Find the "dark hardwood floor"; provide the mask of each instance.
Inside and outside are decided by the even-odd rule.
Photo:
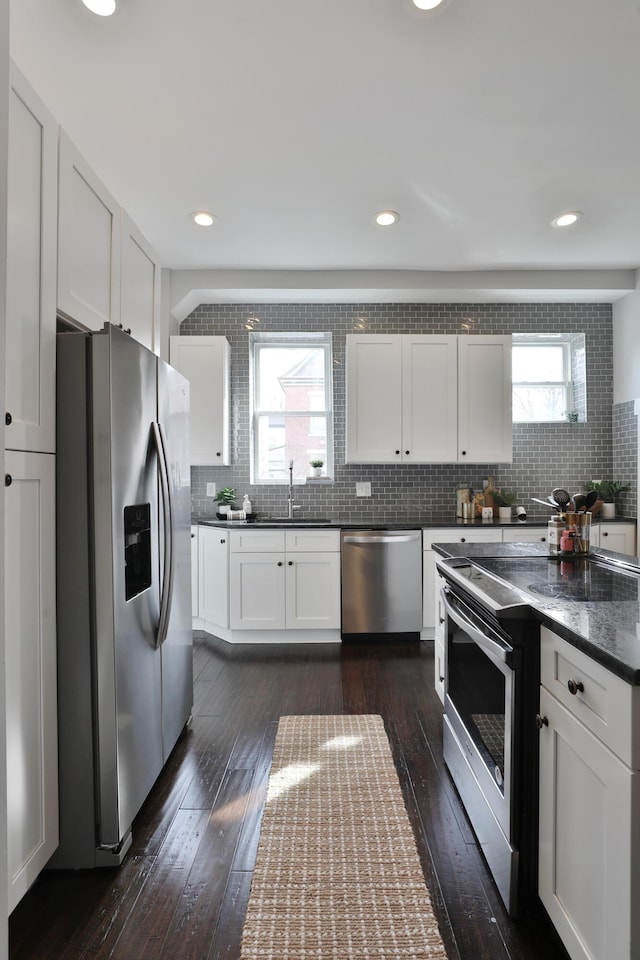
[[[195,701],[192,727],[182,738],[134,824],[132,848],[120,869],[70,872],[45,871],[10,917],[10,957],[14,960],[216,960],[237,958],[259,833],[263,801],[278,717],[289,714],[376,713],[384,718],[428,884],[451,960],[565,960],[566,955],[542,918],[514,923],[505,913],[441,758],[441,705],[433,690],[432,643],[269,646],[232,646],[208,635],[197,635],[194,652]]]

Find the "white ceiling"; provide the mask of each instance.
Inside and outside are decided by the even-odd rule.
[[[321,271],[424,271],[481,272],[485,295],[495,271],[625,270],[640,266],[640,0],[448,0],[432,13],[420,13],[406,0],[123,0],[113,18],[96,18],[77,0],[11,0],[11,54],[82,153],[157,250],[163,266],[201,271],[314,271],[312,285],[324,289]],[[563,231],[550,227],[552,217],[570,208],[584,212],[577,226]],[[401,212],[397,226],[381,230],[371,219],[381,207]],[[204,208],[216,214],[216,225],[208,230],[194,226],[188,213]],[[605,287],[629,286],[629,275],[610,275]]]

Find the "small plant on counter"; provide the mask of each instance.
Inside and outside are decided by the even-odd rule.
[[[222,506],[230,507],[235,503],[236,497],[236,493],[234,489],[229,487],[225,487],[217,492],[214,499]]]
[[[315,458],[310,460],[310,466],[313,468],[320,468],[323,466],[324,462],[323,460],[318,458]]]
[[[493,491],[493,499],[495,506],[502,507],[510,507],[516,504],[518,497],[517,491],[499,490]]]
[[[621,481],[601,480],[597,481],[591,480],[587,485],[589,489],[597,492],[599,499],[607,503],[615,503],[619,495],[630,490],[630,485]]]

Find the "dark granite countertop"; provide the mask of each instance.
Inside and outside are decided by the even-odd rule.
[[[501,521],[497,519],[490,521],[458,519],[449,515],[425,518],[408,518],[404,517],[391,521],[354,521],[338,518],[319,521],[313,517],[296,516],[294,521],[264,518],[259,517],[254,521],[229,521],[219,520],[214,517],[193,515],[192,524],[233,529],[237,527],[276,528],[301,527],[305,526],[352,529],[409,529],[452,528],[456,529],[467,528],[485,529],[498,528],[538,528],[546,526],[546,522],[538,520],[519,521],[515,518],[510,521]],[[635,519],[620,517],[603,521],[607,523],[624,523],[635,522]],[[601,521],[596,515],[591,522],[597,523]]]
[[[576,602],[560,599],[549,599],[522,593],[539,621],[628,683],[640,686],[640,581],[638,582],[638,599]],[[480,544],[440,543],[434,545],[434,550],[443,557],[463,556],[470,558],[522,558],[548,555],[548,546],[542,543]],[[593,557],[613,558],[640,565],[640,559],[605,550],[595,550]],[[513,577],[509,577],[508,569],[502,576],[503,582],[518,588],[515,563]]]

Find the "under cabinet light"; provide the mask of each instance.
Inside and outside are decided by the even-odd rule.
[[[100,16],[110,16],[115,12],[116,6],[115,0],[82,0],[85,6],[93,13]]]

